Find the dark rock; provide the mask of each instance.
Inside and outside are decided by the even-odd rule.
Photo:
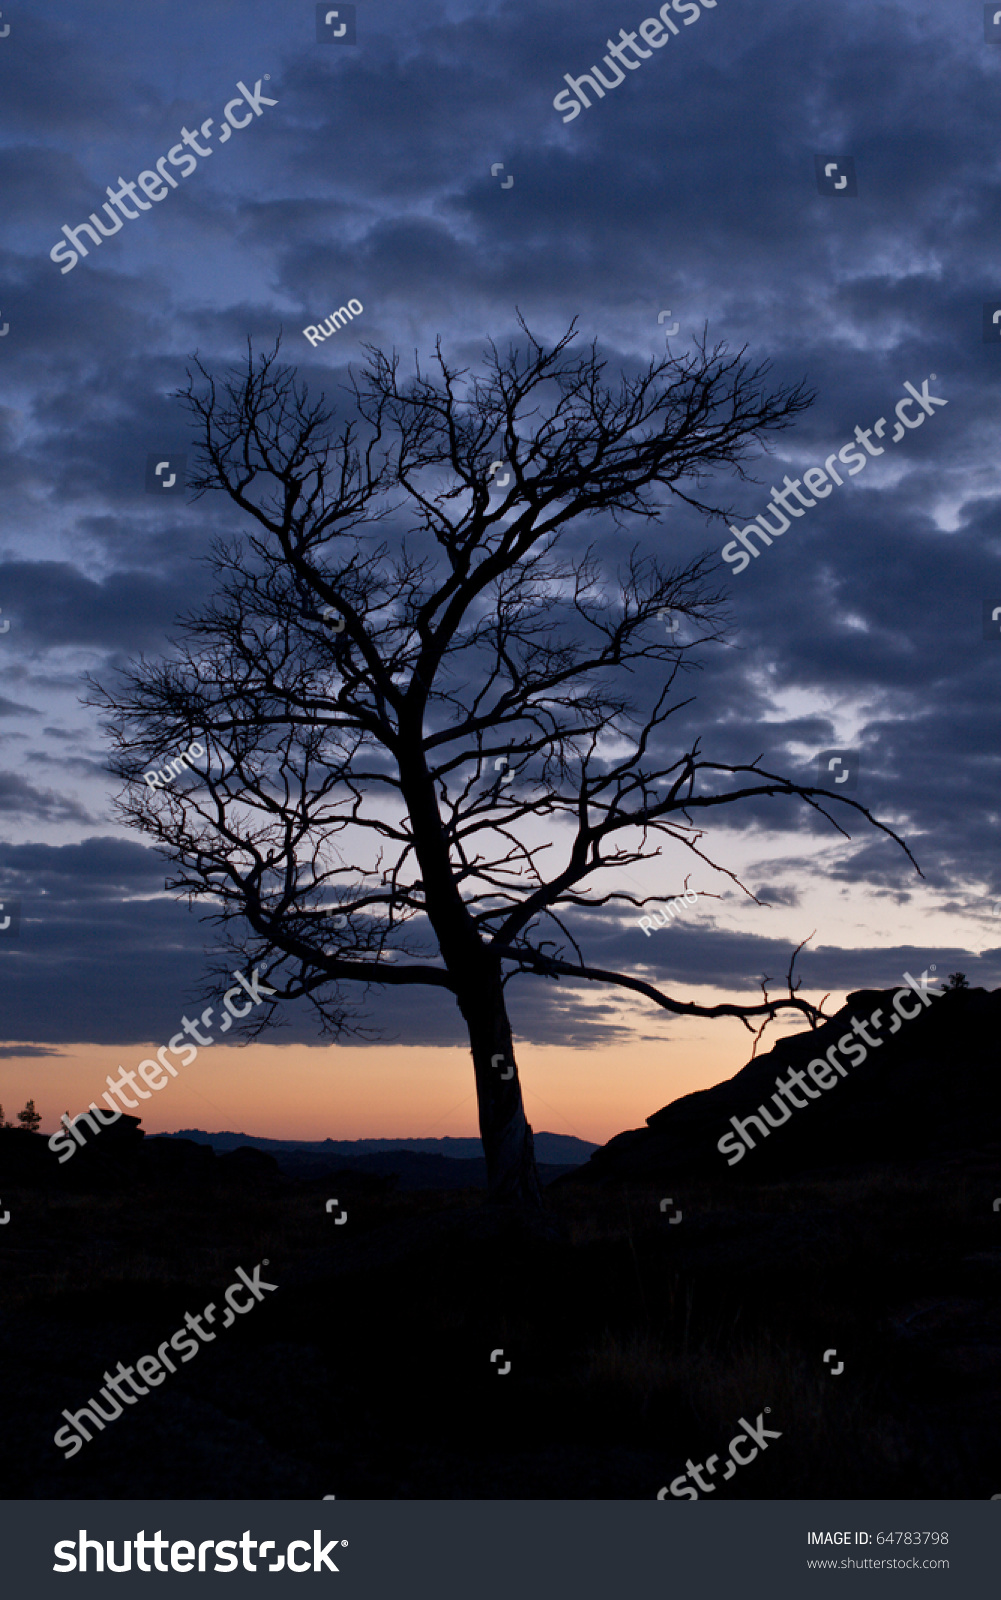
[[[247,1145],[214,1157],[216,1165],[222,1176],[239,1181],[273,1185],[281,1181],[282,1175],[275,1157]],[[202,1146],[193,1147],[211,1155],[210,1147]]]
[[[0,1129],[0,1176],[5,1182],[34,1187],[43,1183],[57,1163],[57,1157],[48,1150],[44,1136],[15,1129]]]
[[[787,1036],[727,1081],[675,1101],[648,1117],[646,1128],[626,1131],[595,1152],[588,1163],[558,1183],[671,1183],[677,1175],[759,1180],[875,1160],[909,1160],[952,1151],[982,1148],[1001,1136],[1001,991],[972,990],[943,993],[916,1017],[889,1034],[895,990],[854,992],[836,1015],[821,1028]],[[772,1101],[778,1077],[785,1081],[790,1068],[803,1070],[852,1031],[853,1017],[865,1023],[879,1007],[884,1015],[872,1034],[880,1040],[857,1067],[846,1066],[848,1074],[763,1137],[750,1125],[754,1147],[731,1165],[717,1143],[732,1130],[730,1117],[745,1119],[765,1103],[776,1117],[780,1114]]]
[[[211,1180],[215,1175],[215,1158],[211,1149],[188,1140],[166,1140],[156,1136],[145,1140],[142,1152],[141,1175],[144,1182],[175,1181],[184,1183]]]

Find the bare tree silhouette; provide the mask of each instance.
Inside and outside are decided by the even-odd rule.
[[[896,839],[858,803],[760,769],[703,759],[699,743],[671,750],[667,720],[685,704],[673,690],[695,647],[664,631],[663,612],[689,620],[701,643],[723,639],[723,593],[713,585],[714,556],[670,568],[635,546],[621,571],[607,572],[594,545],[575,558],[560,549],[561,534],[588,515],[657,522],[674,496],[712,519],[729,514],[704,500],[706,480],[721,469],[743,477],[750,453],[813,402],[801,385],[766,391],[767,370],[703,339],[683,358],[661,357],[610,387],[596,345],[574,352],[575,326],[548,349],[520,322],[526,340],[502,356],[491,342],[480,375],[452,368],[438,343],[434,367],[402,383],[397,360],[371,347],[342,422],[279,359],[279,344],[218,384],[199,362],[182,396],[200,426],[197,496],[222,489],[248,517],[248,540],[216,541],[210,558],[221,588],[203,613],[186,617],[174,660],[133,664],[114,691],[92,685],[115,742],[114,770],[128,783],[119,811],[177,865],[168,886],[208,903],[247,966],[262,964],[278,998],[257,1013],[263,1028],[280,999],[310,998],[326,1034],[364,1031],[345,999],[347,987],[430,985],[453,995],[468,1029],[491,1198],[540,1204],[540,1191],[504,997],[513,974],[575,978],[634,992],[674,1014],[765,1021],[790,1006],[815,1023],[820,1012],[794,992],[751,1005],[681,1001],[636,976],[588,964],[562,913],[569,908],[646,904],[669,898],[610,886],[609,875],[653,858],[667,839],[707,862],[697,818],[761,797],[795,796],[830,817],[815,795],[849,806]],[[206,771],[151,788],[142,773],[196,737],[207,746]]]

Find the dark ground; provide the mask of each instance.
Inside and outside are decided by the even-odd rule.
[[[10,1498],[536,1498],[649,1498],[685,1470],[685,1457],[702,1461],[766,1408],[782,1439],[718,1490],[721,1498],[987,1498],[1001,1491],[1001,1209],[1001,1149],[996,1122],[980,1104],[973,1126],[927,1121],[926,1146],[764,1177],[745,1162],[658,1179],[574,1177],[549,1187],[546,1226],[485,1207],[477,1191],[394,1191],[390,1180],[354,1172],[320,1183],[285,1177],[264,1154],[222,1156],[176,1141],[109,1140],[101,1160],[57,1168],[39,1136],[0,1132],[0,1196],[12,1219],[0,1231],[4,1310],[0,1343],[7,1411],[0,1491]],[[63,1406],[75,1411],[101,1388],[103,1370],[154,1351],[181,1323],[263,1259],[278,1290],[65,1462],[52,1440]],[[928,1023],[930,1039],[947,1019],[959,1053],[942,1075],[962,1097],[964,1064],[976,1059],[987,1015],[973,999]],[[324,1205],[335,1194],[348,1215],[339,1227]],[[833,1346],[845,1370],[834,1377],[821,1358]],[[499,1347],[512,1369],[502,1376],[489,1357]],[[928,1056],[916,1022],[912,1048]]]

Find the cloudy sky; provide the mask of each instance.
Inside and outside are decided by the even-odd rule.
[[[518,308],[539,336],[557,337],[574,316],[614,369],[630,370],[702,329],[773,363],[776,380],[807,379],[818,399],[746,483],[715,486],[740,528],[768,504],[770,486],[820,464],[883,417],[882,449],[741,571],[723,567],[732,618],[729,642],[702,650],[678,734],[703,730],[705,754],[807,773],[822,750],[860,751],[857,798],[909,840],[924,879],[890,841],[862,826],[849,841],[781,803],[730,816],[708,844],[768,905],[756,906],[706,867],[691,882],[704,897],[680,925],[646,937],[633,915],[593,912],[575,926],[593,963],[644,974],[681,999],[747,996],[813,931],[800,965],[806,995],[892,984],[932,963],[994,988],[1001,972],[998,685],[1001,625],[986,639],[984,619],[1001,600],[997,441],[1001,355],[982,335],[1001,299],[998,251],[1001,44],[985,41],[984,7],[961,0],[828,6],[809,0],[677,5],[674,25],[606,94],[566,122],[552,101],[656,9],[583,0],[315,5],[296,0],[11,1],[0,42],[4,219],[0,276],[0,506],[0,897],[21,916],[0,934],[3,1034],[0,1093],[7,1115],[31,1092],[51,1127],[205,1004],[212,929],[164,893],[165,863],[113,819],[107,740],[81,698],[87,670],[107,683],[131,656],[167,654],[174,619],[208,599],[212,577],[199,560],[213,534],[240,529],[228,503],[147,491],[147,462],[191,449],[188,417],[173,396],[192,354],[219,371],[277,336],[312,388],[334,394],[366,341],[411,358],[440,335],[456,361],[476,365],[487,336],[506,343]],[[390,1044],[317,1047],[311,1011],[292,1012],[272,1045],[216,1046],[149,1111],[151,1129],[194,1124],[308,1138],[475,1132],[471,1074],[455,1009],[442,997],[406,995],[405,1005],[378,1004]],[[519,979],[509,994],[533,1124],[602,1140],[685,1091],[733,1073],[748,1053],[737,1025],[674,1023],[652,1007]],[[185,128],[210,151],[161,196],[73,264],[49,253],[118,187],[176,148]],[[674,507],[640,537],[677,559],[727,542],[726,528]],[[364,306],[356,321],[315,350],[300,331],[352,298]],[[815,156],[854,165],[858,194],[819,193]],[[634,534],[591,522],[585,532],[614,565]],[[946,406],[895,412],[924,383]],[[679,889],[680,856],[653,872],[665,892]],[[234,106],[240,84],[275,105]]]

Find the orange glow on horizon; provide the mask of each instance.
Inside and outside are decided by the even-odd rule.
[[[478,1133],[472,1066],[468,1048],[391,1045],[282,1045],[258,1042],[242,1048],[219,1043],[200,1050],[195,1060],[136,1110],[148,1134],[190,1127],[290,1140],[474,1136]],[[647,1116],[673,1100],[732,1076],[750,1057],[750,1035],[734,1020],[646,1019],[647,1028],[664,1026],[665,1038],[640,1037],[625,1043],[591,1047],[518,1043],[516,1049],[528,1117],[535,1130],[571,1134],[600,1144],[625,1129],[642,1126]],[[11,1055],[0,1064],[0,1097],[8,1121],[30,1096],[43,1117],[43,1130],[52,1132],[64,1110],[74,1115],[99,1098],[122,1064],[130,1070],[155,1053],[155,1043],[123,1049],[89,1044],[57,1046],[58,1055],[39,1057]],[[765,1050],[787,1030],[778,1028],[765,1038]]]

